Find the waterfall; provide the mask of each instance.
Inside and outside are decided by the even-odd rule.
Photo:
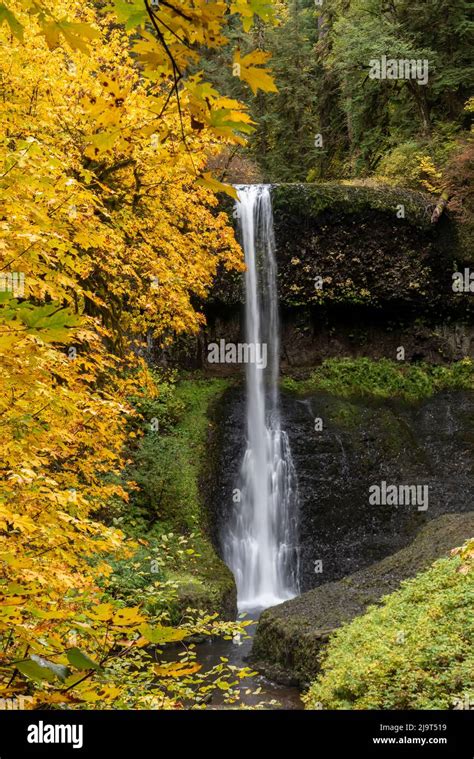
[[[241,467],[237,498],[224,541],[224,558],[234,575],[237,587],[239,609],[265,608],[292,597],[298,593],[298,555],[296,540],[298,499],[297,482],[287,434],[281,427],[279,389],[279,327],[275,248],[270,187],[263,185],[237,186],[238,198],[236,209],[247,268],[245,276],[245,340],[248,345],[266,349],[266,366],[255,361],[246,363],[246,422],[247,444]]]

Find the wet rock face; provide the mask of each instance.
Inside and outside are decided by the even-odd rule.
[[[300,489],[299,537],[300,541],[300,582],[302,591],[344,577],[393,553],[409,543],[422,525],[444,513],[467,511],[472,508],[474,395],[466,393],[443,393],[416,405],[393,401],[344,400],[327,395],[317,395],[302,399],[283,396],[283,420],[289,436]],[[426,511],[422,502],[412,505],[370,505],[369,488],[384,481],[388,484],[428,486],[428,502]],[[320,425],[315,419],[322,419],[323,431],[314,429]]]
[[[459,230],[454,221],[445,213],[436,225],[430,223],[434,199],[426,194],[390,187],[349,186],[335,182],[317,184],[281,184],[272,186],[272,199],[277,255],[279,298],[282,306],[300,308],[310,305],[321,307],[359,306],[386,309],[390,307],[405,313],[445,314],[465,316],[472,307],[469,296],[461,297],[452,290],[452,272],[469,265],[472,253],[464,249],[459,240]],[[242,277],[221,267],[210,295],[210,305],[235,306],[243,301]],[[316,286],[316,277],[322,277],[322,286]]]
[[[468,357],[474,358],[474,323],[448,321],[444,323],[420,321],[415,324],[410,316],[396,307],[386,308],[382,312],[362,306],[351,305],[335,308],[308,306],[281,309],[280,317],[281,335],[281,367],[283,372],[293,373],[303,368],[316,366],[326,359],[343,356],[353,357],[366,356],[374,359],[387,358],[394,360],[400,345],[404,347],[406,362],[424,361],[436,364],[450,363]],[[228,343],[245,342],[241,305],[221,310],[215,305],[206,307],[207,323],[197,336],[180,337],[171,350],[154,349],[150,357],[156,364],[189,369],[204,369],[212,376],[241,376],[241,367],[230,364],[213,364],[208,361],[209,345],[223,339]]]
[[[300,500],[299,529],[300,555],[300,582],[302,591],[339,579],[382,559],[409,544],[422,526],[441,514],[468,511],[472,508],[474,403],[474,395],[467,393],[443,393],[416,405],[395,401],[346,400],[325,394],[312,395],[304,399],[282,394],[282,422],[288,434],[298,479]],[[245,399],[242,386],[228,390],[217,409],[214,421],[216,432],[216,464],[212,491],[209,498],[209,519],[214,543],[219,550],[222,543],[222,535],[233,506],[233,489],[236,485],[245,445]],[[422,512],[416,505],[369,505],[369,486],[387,484],[428,486],[428,508]],[[316,419],[322,419],[323,431],[317,429]]]
[[[385,308],[382,314],[373,309],[353,306],[325,311],[316,307],[282,309],[281,318],[282,371],[289,371],[319,365],[324,359],[345,356],[352,357],[367,356],[375,360],[382,358],[395,359],[399,347],[404,346],[406,362],[424,361],[436,364],[458,361],[465,357],[474,358],[474,325],[460,322],[448,322],[441,324],[422,322],[414,324],[406,314],[402,324],[400,317],[403,312],[396,308]],[[221,330],[226,328],[225,324],[220,324]]]
[[[214,425],[213,446],[215,453],[215,462],[213,485],[208,504],[209,508],[208,518],[212,539],[218,553],[222,556],[222,546],[223,534],[233,509],[233,489],[237,486],[238,478],[246,444],[246,420],[245,397],[243,385],[238,385],[227,390],[214,412],[213,425]]]

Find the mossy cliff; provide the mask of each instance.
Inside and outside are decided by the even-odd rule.
[[[271,187],[277,252],[279,298],[281,311],[283,367],[315,364],[328,357],[342,355],[395,358],[397,347],[404,346],[407,360],[421,359],[442,363],[474,355],[473,294],[469,292],[453,292],[453,273],[468,267],[473,253],[465,248],[459,224],[445,212],[434,225],[430,219],[436,201],[432,196],[400,188],[331,182],[312,184],[278,184]],[[207,344],[221,338],[235,342],[242,338],[243,283],[241,274],[220,270],[203,310],[207,318],[207,325],[198,338],[190,338],[179,354],[192,367],[205,366]],[[232,202],[225,201],[232,222]]]
[[[318,674],[324,649],[335,630],[342,625],[363,614],[370,605],[378,603],[382,597],[398,589],[402,580],[409,578],[430,566],[433,561],[447,554],[453,547],[463,544],[474,532],[474,511],[463,515],[455,514],[445,515],[431,522],[424,527],[411,545],[375,564],[352,574],[337,582],[331,582],[309,591],[296,598],[265,611],[260,618],[252,651],[252,665],[274,679],[305,685],[311,682]]]
[[[452,290],[452,272],[456,260],[455,251],[457,244],[455,227],[445,218],[436,225],[430,223],[431,199],[421,194],[390,188],[375,188],[329,184],[325,185],[285,185],[275,187],[272,194],[279,263],[280,295],[282,305],[290,307],[343,304],[365,305],[377,308],[384,306],[422,309],[428,311],[442,304],[451,311],[463,310],[464,306],[454,298]]]
[[[316,184],[278,184],[271,188],[279,274],[280,303],[284,307],[330,304],[360,304],[378,307],[390,304],[402,304],[429,308],[441,302],[449,311],[465,312],[467,298],[457,297],[452,290],[452,274],[458,267],[469,264],[470,252],[463,249],[457,224],[446,215],[435,224],[430,221],[435,202],[431,196],[401,188],[368,186],[332,182]],[[242,300],[241,280],[237,274],[219,277],[212,294],[212,299],[223,304],[234,305]],[[322,284],[315,283],[316,276],[322,278]]]

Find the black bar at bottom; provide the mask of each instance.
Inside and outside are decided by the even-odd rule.
[[[348,752],[347,756],[388,756],[451,757],[455,759],[474,759],[473,713],[468,711],[349,711],[345,712],[313,711],[147,711],[4,711],[0,712],[0,759],[22,759],[28,757],[96,756],[104,751],[113,752],[114,757],[135,757],[154,748],[159,755],[173,747],[180,752],[200,750],[222,751],[224,756],[230,748],[246,754],[251,750],[253,757],[260,748],[267,756],[271,746],[275,745],[282,749],[290,741],[305,754],[310,747],[314,757]]]

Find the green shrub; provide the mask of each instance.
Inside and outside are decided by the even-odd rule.
[[[460,704],[474,703],[474,690],[472,676],[474,669],[474,615],[473,611],[474,579],[473,565],[474,541],[470,541],[465,548],[449,558],[439,560],[430,569],[403,583],[398,591],[384,598],[381,606],[372,606],[365,614],[339,629],[330,640],[322,662],[322,672],[304,697],[306,708],[343,709],[451,709]]]
[[[150,402],[151,417],[146,416],[145,434],[133,456],[133,463],[129,471],[130,479],[137,483],[139,489],[131,493],[131,506],[135,517],[141,515],[152,526],[160,522],[166,522],[169,529],[192,530],[199,526],[201,502],[199,487],[199,477],[206,461],[209,420],[207,415],[209,404],[222,393],[227,385],[224,380],[215,379],[211,380],[184,380],[176,384],[166,383],[164,393],[160,382],[159,390],[163,408],[156,412],[157,401]],[[149,422],[154,416],[166,423],[159,424],[157,430],[153,430]]]
[[[429,187],[430,182],[423,181],[431,179],[423,171],[423,163],[420,159],[420,155],[431,162],[436,171],[441,175],[449,162],[459,150],[459,145],[457,141],[459,137],[459,127],[456,123],[438,121],[431,139],[412,138],[404,142],[399,139],[393,140],[392,146],[387,145],[387,149],[377,167],[377,179],[398,185],[408,186],[425,192]]]
[[[442,390],[474,389],[473,362],[467,358],[448,366],[424,364],[405,364],[386,359],[374,360],[364,357],[353,359],[328,359],[305,380],[297,381],[291,378],[285,378],[282,383],[284,389],[302,394],[321,391],[345,397],[352,396],[371,396],[377,398],[387,398],[398,397],[411,401],[420,400]]]
[[[169,373],[165,376],[161,376],[156,372],[152,373],[158,392],[158,397],[150,397],[150,395],[144,395],[128,398],[131,403],[142,418],[134,422],[135,426],[140,426],[145,422],[148,428],[154,421],[158,431],[164,433],[171,430],[178,422],[185,410],[185,405],[177,392],[176,377],[174,373]]]

